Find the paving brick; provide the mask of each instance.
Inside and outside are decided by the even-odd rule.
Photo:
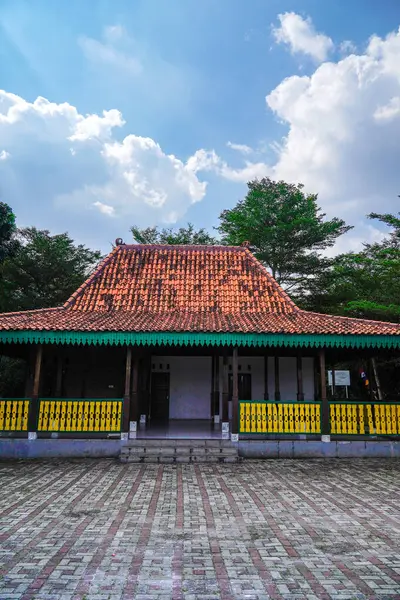
[[[400,599],[400,505],[398,498],[400,461],[376,458],[372,459],[250,461],[234,464],[203,462],[196,464],[135,464],[106,460],[57,461],[0,463],[0,599],[57,600],[205,599],[364,600]],[[198,458],[219,460],[218,454],[208,453]],[[175,461],[174,457],[165,455],[161,459]],[[128,460],[140,460],[134,453]],[[186,454],[183,459],[197,457]]]

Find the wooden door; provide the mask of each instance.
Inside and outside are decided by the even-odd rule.
[[[151,420],[169,420],[169,402],[170,380],[170,374],[162,372],[153,372],[151,376]]]

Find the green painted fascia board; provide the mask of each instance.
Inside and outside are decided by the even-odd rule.
[[[128,332],[42,331],[28,330],[18,331],[2,330],[0,334],[0,342],[7,343],[43,343],[95,345],[141,345],[145,346],[158,345],[189,346],[247,346],[260,347],[264,346],[277,347],[311,347],[396,348],[400,348],[400,335],[340,335],[328,334],[324,335],[314,334],[286,334],[218,332]]]

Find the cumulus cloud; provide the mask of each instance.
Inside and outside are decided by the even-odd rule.
[[[293,76],[286,79],[266,97],[267,104],[277,117],[287,125],[289,131],[283,141],[278,160],[273,169],[274,177],[292,181],[301,181],[311,190],[318,191],[326,206],[332,206],[337,213],[348,212],[353,218],[357,212],[361,216],[385,202],[388,208],[398,185],[397,177],[400,154],[398,143],[400,128],[398,96],[400,92],[400,32],[390,34],[384,39],[372,37],[364,55],[351,55],[335,63],[331,62],[320,65],[311,76]]]
[[[197,151],[191,156],[187,162],[187,168],[195,173],[203,171],[213,172],[222,177],[233,182],[242,183],[246,183],[252,179],[265,177],[270,173],[271,169],[263,162],[259,162],[255,163],[250,161],[245,161],[245,165],[238,168],[234,168],[228,165],[228,163],[218,156],[214,150],[209,151],[202,149]]]
[[[277,16],[281,26],[273,28],[273,34],[277,42],[288,45],[292,54],[299,53],[311,56],[314,60],[322,62],[326,59],[330,51],[335,47],[330,37],[320,33],[317,33],[310,18],[303,19],[300,15],[293,12],[286,12]]]
[[[6,169],[0,168],[0,175],[2,183],[2,198],[13,206],[22,196],[26,205],[40,198],[40,206],[63,208],[68,214],[79,212],[81,221],[86,213],[90,228],[90,210],[96,209],[103,216],[123,217],[125,229],[129,224],[129,218],[137,224],[162,223],[173,223],[184,215],[190,205],[201,200],[205,194],[207,184],[199,179],[195,172],[185,161],[164,152],[158,143],[152,139],[131,134],[119,141],[113,135],[115,130],[125,123],[121,113],[114,109],[98,114],[82,115],[77,108],[67,103],[57,104],[40,97],[31,103],[16,95],[0,90],[0,138],[7,149],[0,152],[1,163],[10,162]],[[13,161],[5,161],[9,153],[13,156]]]

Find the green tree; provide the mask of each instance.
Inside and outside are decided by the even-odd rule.
[[[388,225],[391,229],[389,236],[379,243],[365,244],[363,250],[357,253],[348,253],[337,256],[327,270],[319,274],[311,284],[310,294],[302,299],[304,307],[321,312],[396,322],[400,321],[400,219],[394,215],[371,213],[368,217]]]
[[[222,237],[222,242],[231,245],[239,245],[246,241],[255,255],[271,272],[278,282],[290,290],[305,286],[310,278],[317,272],[325,269],[330,262],[322,257],[322,251],[334,245],[337,239],[351,228],[343,220],[336,218],[325,220],[325,216],[317,205],[317,194],[305,195],[302,184],[294,185],[282,181],[276,182],[268,178],[248,182],[248,194],[232,209],[223,211],[220,217],[220,224],[217,229]]]
[[[11,208],[6,204],[0,201],[0,264],[15,251],[16,245],[14,235],[16,231],[15,216]]]
[[[180,245],[214,245],[218,244],[218,240],[207,233],[207,231],[203,228],[195,231],[193,224],[188,223],[186,227],[182,227],[177,230],[170,228],[166,228],[160,229],[156,227],[141,229],[135,226],[131,227],[131,231],[135,242],[139,244],[157,244]]]
[[[91,250],[80,244],[76,246],[67,233],[52,235],[46,230],[39,230],[33,227],[18,230],[16,237],[19,243],[15,254],[3,263],[3,292],[0,297],[2,311],[43,308],[61,305],[80,286],[91,270],[101,257],[100,252]]]

